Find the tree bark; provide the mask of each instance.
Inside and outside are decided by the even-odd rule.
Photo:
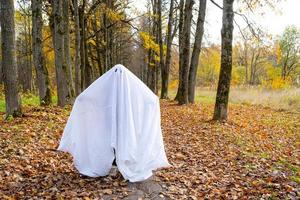
[[[2,62],[0,59],[0,84],[4,83],[3,82],[3,73],[2,66]],[[1,41],[0,40],[0,42],[1,42]]]
[[[85,84],[85,88],[87,88],[92,82],[92,67],[89,61],[88,56],[88,45],[86,41],[86,33],[84,33],[84,48],[85,54],[84,52],[85,58],[85,69],[84,74]]]
[[[168,26],[166,38],[167,42],[166,40],[166,57],[164,65],[161,68],[162,86],[161,89],[161,97],[162,99],[166,99],[168,98],[168,94],[169,76],[170,66],[171,58],[171,54],[172,40],[173,18],[174,4],[174,0],[171,0],[170,3],[169,18],[168,22]],[[160,17],[161,19],[161,14]],[[161,22],[160,25],[161,27]]]
[[[248,74],[249,67],[248,66],[248,45],[246,39],[244,42],[244,57],[245,73],[245,83],[247,84],[249,83],[248,78],[249,77]]]
[[[153,91],[153,93],[157,94],[157,66],[158,68],[157,62],[154,57],[155,57],[156,52],[154,50],[150,49],[149,48],[148,57],[148,84],[149,88]],[[157,12],[157,0],[153,0],[151,1],[152,7],[152,14],[153,15],[149,16],[149,21],[151,21],[151,23],[149,29],[153,36],[155,37],[157,43],[157,22],[156,18]]]
[[[192,10],[194,2],[193,0],[186,0],[184,12],[184,23],[182,32],[183,36],[182,55],[181,79],[179,80],[181,83],[181,91],[178,97],[178,101],[180,105],[187,104],[188,102],[188,86],[189,70],[190,64],[189,66],[190,60],[190,38],[191,28],[192,14]]]
[[[200,51],[201,53],[201,46],[204,30],[204,25],[206,9],[206,0],[200,0],[199,6],[199,10],[197,24],[194,45],[192,54],[190,67],[189,76],[188,94],[188,98],[190,103],[194,103],[195,97],[196,79],[198,66]]]
[[[31,4],[32,8],[32,40],[33,60],[35,68],[36,73],[37,85],[39,94],[40,102],[41,105],[49,105],[51,102],[51,96],[49,78],[47,69],[44,62],[43,47],[43,42],[42,44],[43,39],[42,34],[43,21],[42,16],[42,0],[32,0]]]
[[[72,70],[71,60],[70,55],[70,40],[69,21],[69,0],[63,0],[62,9],[64,34],[63,36],[64,56],[64,65],[66,66],[67,78],[68,90],[70,97],[70,98],[74,98],[75,94],[74,89]]]
[[[108,22],[106,14],[106,12],[104,12],[103,17],[104,32],[103,36],[105,37],[103,39],[105,44],[104,49],[104,72],[108,71],[109,67],[107,66],[109,66],[108,61],[108,53],[109,55],[108,48]]]
[[[155,0],[154,6],[156,7],[155,22],[155,32],[154,32],[156,39],[156,43],[157,43],[159,47],[159,51],[157,56],[159,57],[159,61],[156,60],[155,63],[155,71],[156,75],[155,84],[155,94],[157,94],[158,96],[159,81],[161,69],[163,67],[164,63],[163,46],[162,35],[162,31],[161,12],[161,0]]]
[[[4,79],[4,87],[6,107],[6,118],[10,116],[16,117],[22,115],[20,97],[18,93],[17,76],[16,56],[15,45],[15,34],[14,11],[14,0],[1,0],[0,3],[1,28],[2,50],[2,63]]]
[[[233,20],[234,16],[233,9],[233,4],[234,0],[223,0],[223,11],[222,26],[221,37],[222,41],[221,54],[221,66],[218,85],[217,92],[216,100],[213,119],[216,120],[227,120],[228,104],[230,85],[232,68],[232,50],[233,30],[234,26],[233,25]]]
[[[98,57],[96,57],[98,68],[99,74],[100,76],[104,73],[103,72],[101,61],[101,45],[100,47],[101,43],[100,36],[99,32],[97,32],[97,19],[95,14],[92,20],[92,24],[94,33],[95,33],[96,51],[96,56]]]
[[[75,25],[75,62],[74,60],[75,66],[75,95],[78,96],[81,92],[81,66],[80,49],[80,45],[81,41],[80,34],[79,15],[78,6],[78,0],[73,0],[74,13]]]
[[[80,38],[80,52],[81,74],[81,90],[83,90],[86,88],[85,83],[85,70],[86,66],[85,53],[85,42],[84,33],[86,29],[85,17],[84,11],[85,9],[85,4],[83,3],[81,7],[79,9],[79,20]]]
[[[178,84],[178,88],[176,96],[174,100],[178,100],[178,97],[182,95],[182,84],[182,61],[183,55],[182,57],[183,41],[183,34],[184,16],[184,0],[180,0],[179,5],[179,38],[178,37],[179,43],[179,74],[178,79],[179,83]]]
[[[55,60],[56,76],[57,86],[58,104],[59,106],[63,106],[69,103],[70,99],[70,98],[67,79],[67,67],[64,62],[64,33],[62,9],[62,0],[53,0],[54,22],[54,36],[55,46],[54,44],[55,50]]]

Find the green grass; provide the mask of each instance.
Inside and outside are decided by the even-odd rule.
[[[261,158],[268,159],[270,158],[270,155],[268,153],[264,152],[263,151],[260,155]]]
[[[39,97],[35,95],[31,94],[24,94],[22,95],[21,96],[21,102],[24,107],[24,105],[27,106],[38,106],[39,104]],[[0,112],[5,112],[5,100],[3,96],[1,96],[0,99]]]
[[[40,105],[39,98],[38,96],[30,93],[26,93],[21,95],[21,100],[22,106],[38,106]],[[3,95],[0,95],[0,112],[5,112],[5,100]],[[52,104],[55,105],[57,104],[57,96],[52,96]]]
[[[22,103],[22,105],[33,106],[38,106],[40,104],[39,99],[39,97],[35,95],[31,94],[25,94],[27,95],[22,95],[21,99]]]
[[[211,90],[197,89],[195,96],[195,102],[203,104],[210,104],[215,102],[216,92]],[[169,97],[172,101],[175,97],[177,92],[178,91],[174,89],[169,91]]]
[[[291,180],[300,184],[300,176],[293,176],[292,175]]]
[[[5,102],[3,98],[1,98],[0,101],[0,112],[5,112]]]

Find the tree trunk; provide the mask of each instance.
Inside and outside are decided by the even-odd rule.
[[[221,66],[218,85],[217,92],[216,100],[213,120],[226,120],[227,118],[228,102],[231,77],[232,67],[232,51],[233,29],[233,20],[234,16],[233,9],[233,4],[234,0],[223,0],[223,11],[222,26],[221,37],[222,41],[221,54]]]
[[[157,89],[156,86],[156,80],[157,76],[156,78],[155,67],[155,63],[153,55],[155,53],[151,50],[149,50],[149,55],[148,72],[148,85],[151,90],[152,90],[155,94]]]
[[[2,62],[0,59],[0,84],[4,83],[3,82],[3,73],[2,66]],[[0,42],[1,42],[1,41],[0,40]]]
[[[159,57],[159,61],[157,60],[155,60],[155,94],[158,95],[158,92],[160,72],[161,67],[163,67],[164,60],[163,55],[162,42],[161,19],[161,0],[154,0],[154,8],[155,6],[154,13],[154,24],[153,29],[154,27],[153,34],[154,35],[156,40],[156,44],[158,44],[159,48],[159,52],[157,53],[156,51],[157,56]]]
[[[63,0],[62,9],[63,20],[63,24],[64,32],[63,30],[64,36],[63,34],[64,57],[64,64],[66,67],[67,77],[68,91],[71,99],[72,98],[75,96],[73,81],[72,68],[70,54],[70,40],[69,21],[69,0]]]
[[[29,60],[29,67],[28,72],[29,70],[28,76],[28,80],[27,78],[28,83],[27,83],[29,87],[27,87],[31,92],[32,90],[34,85],[33,80],[33,68],[32,70],[33,65],[32,46],[32,27],[30,23],[32,20],[32,18],[28,17],[28,22],[29,20],[28,24],[29,24],[28,30],[29,36],[28,40],[29,54],[28,56]],[[30,83],[30,87],[29,85]]]
[[[42,0],[32,0],[31,4],[32,8],[32,37],[33,45],[32,43],[33,56],[33,60],[35,68],[36,73],[37,85],[39,94],[40,102],[41,105],[49,105],[51,102],[51,96],[49,78],[47,69],[44,62],[43,48],[43,44],[42,31],[43,24],[42,17]]]
[[[173,20],[174,2],[174,0],[171,0],[170,3],[169,18],[168,23],[167,36],[166,34],[167,39],[166,46],[167,46],[166,53],[166,57],[165,61],[164,66],[161,66],[162,88],[161,89],[161,98],[163,99],[167,99],[168,97],[168,93],[169,75],[170,68],[171,56],[172,39]],[[160,13],[160,17],[161,19],[161,15]],[[161,27],[161,22],[160,25]]]
[[[200,52],[201,50],[201,46],[204,30],[204,26],[206,7],[206,0],[200,0],[199,7],[199,11],[198,16],[197,25],[193,50],[191,60],[189,75],[188,97],[190,103],[194,103],[195,97],[196,80],[198,65]]]
[[[6,118],[11,115],[14,117],[22,115],[20,98],[18,92],[17,77],[17,73],[15,45],[15,34],[14,11],[14,0],[1,0],[0,3],[1,28],[2,50],[2,63],[4,79],[4,87],[6,107]]]
[[[85,54],[84,52],[85,58],[85,69],[84,74],[85,84],[85,88],[87,88],[92,82],[92,66],[90,64],[88,57],[88,45],[86,41],[86,33],[84,33],[84,38],[83,36],[84,42],[84,48]]]
[[[3,71],[2,62],[2,58],[0,61],[0,84],[3,84],[3,77],[4,79],[3,75]],[[0,37],[0,44],[2,44],[1,41],[1,34]],[[1,49],[0,52],[2,52]],[[1,22],[0,25],[1,27]]]
[[[104,16],[105,20],[104,22],[105,28],[105,47],[106,59],[105,57],[106,63],[106,68],[108,71],[111,67],[112,68],[113,63],[112,58],[112,50],[113,43],[112,45],[113,39],[113,33],[112,28],[114,27],[109,25],[114,22],[111,22],[110,17],[105,14]],[[106,4],[106,8],[105,9],[109,10],[113,10],[113,4],[114,4],[113,0],[105,0]]]
[[[106,14],[106,12],[104,12],[103,17],[104,35],[103,33],[104,37],[103,39],[105,44],[104,49],[104,72],[108,71],[109,68],[108,67],[109,63],[108,65],[108,27],[107,29],[108,25],[108,22]]]
[[[86,66],[85,57],[85,42],[84,33],[86,30],[85,23],[85,19],[84,12],[85,6],[84,4],[80,7],[79,12],[79,17],[80,41],[80,52],[81,74],[81,90],[84,90],[86,88],[85,85],[85,70]]]
[[[179,81],[177,93],[175,99],[176,100],[178,100],[178,97],[182,95],[182,84],[182,61],[183,55],[182,57],[183,41],[183,34],[184,16],[184,0],[180,0],[179,7],[179,13],[180,11],[179,18],[179,52],[179,75],[178,79]]]
[[[253,51],[251,56],[250,71],[250,82],[249,80],[250,85],[254,85],[254,69],[255,55],[254,56],[255,52]]]
[[[59,106],[63,106],[69,103],[70,99],[70,98],[67,79],[67,67],[64,62],[64,33],[62,9],[62,0],[53,0],[54,23],[54,27],[55,55],[55,60],[56,76],[57,86],[58,104]]]
[[[153,93],[157,94],[157,66],[158,68],[157,62],[154,58],[156,53],[154,50],[150,49],[149,48],[148,57],[148,84],[149,88],[153,91]],[[149,20],[151,23],[149,29],[153,36],[155,37],[157,43],[157,22],[156,18],[157,12],[157,0],[153,0],[152,2],[151,0],[152,6],[152,14],[153,15],[149,16]]]
[[[81,65],[80,50],[80,46],[81,42],[80,33],[79,16],[78,5],[78,0],[73,0],[74,13],[75,25],[75,62],[74,60],[75,66],[75,95],[78,96],[81,92]]]
[[[181,73],[181,84],[181,91],[178,97],[178,101],[180,105],[189,103],[188,102],[188,86],[189,70],[190,64],[189,66],[190,60],[190,38],[191,28],[192,14],[192,10],[194,2],[193,0],[187,0],[185,5],[184,18],[184,23],[182,32],[183,36],[182,62]]]
[[[248,45],[246,39],[244,42],[244,57],[245,73],[245,83],[247,84],[249,83],[248,78],[249,77],[248,74],[249,67],[248,64]]]
[[[94,33],[95,33],[96,51],[96,56],[98,57],[96,57],[98,68],[99,74],[100,76],[104,73],[103,72],[101,61],[101,45],[100,47],[101,43],[100,36],[99,32],[97,32],[97,20],[96,15],[94,15],[92,23]]]

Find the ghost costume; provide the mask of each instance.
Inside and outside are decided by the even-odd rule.
[[[74,104],[69,118],[63,133],[58,150],[69,152],[73,157],[75,167],[81,174],[92,177],[104,176],[109,174],[114,159],[116,159],[117,166],[123,177],[131,182],[143,181],[151,176],[153,170],[163,167],[168,167],[169,165],[164,148],[160,120],[160,114],[159,99],[145,84],[126,68],[120,64],[115,66],[95,81],[77,97]]]

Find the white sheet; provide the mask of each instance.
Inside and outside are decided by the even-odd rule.
[[[160,123],[160,114],[159,99],[147,86],[125,67],[121,65],[116,65],[94,82],[76,98],[72,111],[65,128],[58,150],[68,152],[72,154],[75,166],[80,173],[92,177],[103,176],[108,175],[115,157],[118,168],[124,178],[132,182],[142,181],[148,178],[152,175],[152,170],[169,166],[165,153]]]

